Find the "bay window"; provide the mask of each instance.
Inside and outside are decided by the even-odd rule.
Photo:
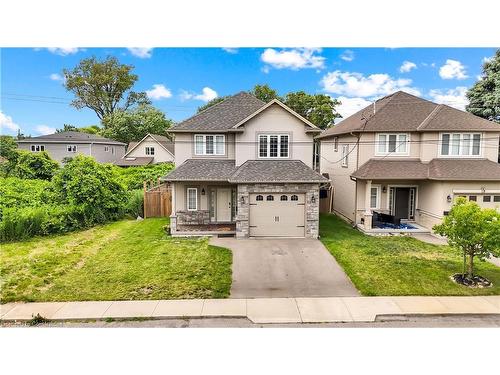
[[[376,150],[376,154],[379,155],[395,154],[396,155],[407,155],[409,150],[409,138],[408,134],[404,133],[397,134],[377,134]]]
[[[259,158],[289,158],[289,135],[281,134],[261,134],[258,138],[258,154]]]
[[[225,135],[195,135],[195,155],[225,155]]]
[[[440,156],[479,156],[481,152],[481,133],[441,133]]]

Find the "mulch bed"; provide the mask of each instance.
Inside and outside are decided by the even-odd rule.
[[[455,283],[473,288],[482,288],[491,287],[494,285],[489,280],[481,276],[476,275],[471,278],[467,276],[469,275],[463,274],[455,274],[451,276],[451,278]]]

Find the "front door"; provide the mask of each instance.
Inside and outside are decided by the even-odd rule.
[[[217,188],[217,222],[231,222],[231,188]]]
[[[409,188],[395,188],[395,200],[394,215],[398,218],[405,219],[409,219],[409,203],[410,197]]]

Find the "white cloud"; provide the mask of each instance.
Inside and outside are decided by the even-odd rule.
[[[354,60],[354,52],[351,50],[345,50],[340,56],[341,59],[345,61],[349,61],[349,62]]]
[[[45,125],[39,125],[35,127],[36,132],[41,135],[43,135],[52,134],[56,132],[56,129],[52,127]]]
[[[318,48],[299,48],[278,50],[271,48],[267,48],[261,55],[261,61],[276,69],[289,69],[296,70],[310,68],[320,69],[324,67],[325,58],[319,54],[322,50]]]
[[[341,102],[341,105],[337,106],[336,109],[342,116],[344,118],[336,120],[336,123],[350,116],[363,108],[365,108],[373,102],[359,97],[350,98],[341,96],[336,98]]]
[[[152,56],[153,48],[127,48],[130,53],[134,56],[141,58],[149,58]]]
[[[409,79],[394,79],[387,74],[373,74],[368,76],[355,72],[343,72],[338,70],[336,71],[327,73],[320,82],[324,91],[350,97],[377,97],[387,95],[399,90],[407,92],[414,95],[420,95],[419,90],[410,86],[413,80]]]
[[[0,110],[0,134],[13,133],[17,132],[20,128],[20,126],[13,121],[12,117],[5,114]]]
[[[402,73],[410,72],[412,69],[416,69],[417,67],[418,66],[414,63],[410,61],[404,61],[399,70],[400,70],[401,74]]]
[[[221,48],[226,52],[232,54],[237,54],[238,52],[238,48],[237,48],[223,47],[225,48]]]
[[[64,77],[57,73],[53,73],[48,77],[52,80],[55,81],[64,82]]]
[[[464,79],[468,78],[466,72],[465,67],[460,61],[449,59],[447,59],[445,65],[441,66],[439,70],[439,74],[441,78],[446,79]]]
[[[484,57],[482,60],[482,62],[483,64],[489,62],[491,62],[493,59],[493,57]]]
[[[192,99],[207,102],[214,99],[218,97],[218,96],[217,92],[209,87],[204,87],[201,94],[192,93],[183,90],[180,95],[182,100],[187,100]]]
[[[435,102],[441,104],[445,104],[450,106],[461,110],[465,110],[465,106],[469,103],[468,99],[466,97],[467,87],[459,86],[454,89],[444,90],[436,89],[430,90],[429,95],[433,100]]]
[[[172,95],[171,91],[162,84],[154,84],[152,89],[146,91],[147,97],[154,100],[159,100],[163,99],[170,98]]]
[[[81,50],[80,48],[70,47],[51,47],[46,49],[48,50],[48,51],[55,54],[62,56],[65,56],[75,54]]]

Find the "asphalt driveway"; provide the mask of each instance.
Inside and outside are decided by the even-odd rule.
[[[214,245],[228,248],[232,250],[233,254],[231,298],[276,297],[314,297],[337,296],[359,296],[358,292],[340,266],[319,240],[309,239],[255,239],[211,238],[210,243]]]

